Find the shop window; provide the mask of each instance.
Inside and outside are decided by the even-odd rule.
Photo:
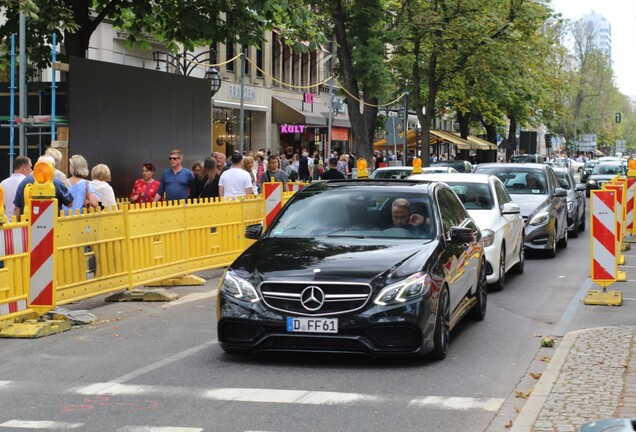
[[[262,43],[258,46],[256,50],[256,65],[257,67],[256,72],[256,76],[260,78],[264,77],[263,76],[263,54]]]

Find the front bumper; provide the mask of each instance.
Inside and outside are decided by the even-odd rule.
[[[501,244],[497,238],[493,243],[493,244],[488,247],[484,249],[486,260],[487,267],[486,268],[487,280],[487,284],[493,284],[498,281],[500,276],[499,273],[500,258]]]
[[[221,292],[218,299],[220,314],[218,325],[218,342],[224,350],[234,352],[279,351],[332,352],[378,355],[395,355],[424,353],[433,350],[433,335],[435,315],[431,310],[431,302],[427,299],[418,299],[396,305],[378,306],[373,304],[353,313],[332,316],[338,318],[338,333],[292,333],[287,331],[286,321],[289,316],[299,316],[271,310],[261,302],[253,303],[242,302]]]
[[[554,227],[554,222],[551,220],[544,224],[537,226],[532,226],[526,223],[525,229],[526,233],[525,238],[525,246],[527,249],[540,250],[548,250],[552,249],[552,246],[556,240],[555,238],[556,234]]]

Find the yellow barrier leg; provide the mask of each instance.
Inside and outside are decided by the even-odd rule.
[[[31,319],[21,322],[15,322],[5,327],[0,330],[0,337],[7,338],[38,338],[67,331],[71,329],[71,322],[67,320],[56,320]]]
[[[203,278],[193,275],[189,275],[177,278],[172,278],[145,285],[151,287],[179,286],[202,286],[205,284],[205,280]]]
[[[617,272],[617,282],[625,282],[627,281],[627,277],[626,272],[619,270]]]
[[[617,265],[624,265],[625,263],[625,258],[623,254],[619,255],[617,261]]]
[[[588,291],[584,300],[584,304],[589,305],[598,305],[617,306],[621,306],[622,302],[622,292],[617,290],[613,291],[607,291],[607,287],[610,283],[602,284],[602,291],[596,290],[588,290]]]

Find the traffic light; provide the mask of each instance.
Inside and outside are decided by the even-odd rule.
[[[616,112],[615,115],[615,122],[618,123],[616,124],[621,123],[621,114],[620,112]]]

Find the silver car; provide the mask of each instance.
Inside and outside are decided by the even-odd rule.
[[[561,187],[552,167],[542,163],[487,163],[478,165],[475,173],[496,175],[504,184],[514,202],[520,206],[522,216],[526,224],[525,249],[545,251],[549,257],[555,257],[557,247],[566,248],[568,243],[567,202],[567,191]]]
[[[561,187],[567,191],[568,223],[568,235],[573,238],[578,237],[579,233],[585,230],[586,201],[584,196],[586,189],[586,185],[582,183],[576,183],[572,174],[572,170],[567,168],[555,168],[554,170]]]

